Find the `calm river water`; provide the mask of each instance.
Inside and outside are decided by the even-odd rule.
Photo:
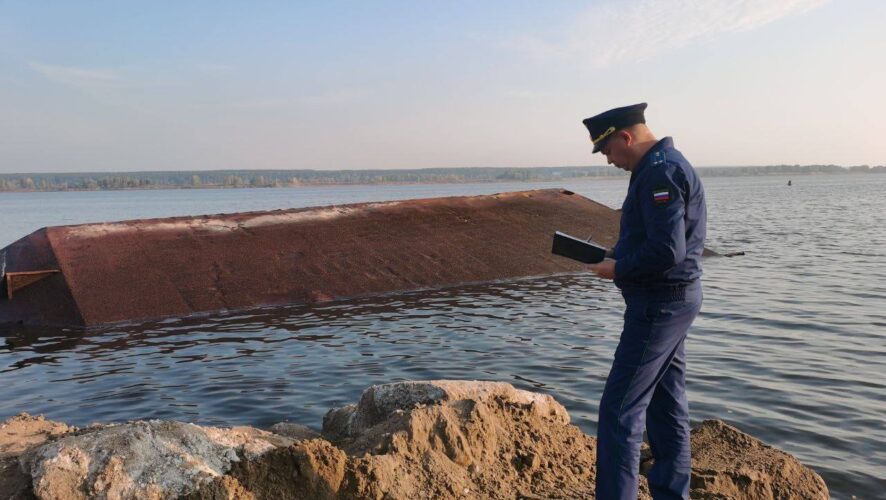
[[[214,425],[249,424],[262,426],[286,419],[318,428],[327,409],[354,401],[371,384],[408,379],[454,378],[504,380],[522,388],[549,393],[566,406],[576,424],[589,433],[595,433],[597,404],[620,331],[623,301],[611,284],[583,273],[393,295],[337,303],[177,320],[83,332],[59,330],[6,330],[0,336],[0,420],[23,410],[74,424],[142,418],[179,419]],[[795,176],[791,188],[787,177],[705,178],[709,215],[708,247],[722,252],[745,251],[744,257],[705,260],[705,304],[688,338],[688,386],[692,419],[720,418],[796,456],[823,475],[835,498],[883,498],[886,484],[886,174]],[[136,218],[228,212],[452,195],[480,194],[545,187],[564,187],[612,206],[619,206],[627,188],[627,180],[584,180],[553,183],[329,187],[270,189],[39,193],[0,193],[0,248],[42,226]]]

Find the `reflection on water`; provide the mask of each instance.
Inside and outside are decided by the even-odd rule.
[[[17,329],[3,333],[0,348],[0,419],[24,410],[75,424],[143,418],[180,419],[215,425],[248,424],[263,426],[286,419],[318,427],[327,409],[355,401],[367,385],[398,380],[444,378],[504,380],[522,388],[550,393],[567,407],[575,423],[591,434],[595,431],[597,405],[621,325],[622,300],[612,286],[584,273],[383,296],[333,303],[181,319],[92,330]],[[886,427],[884,421],[886,332],[886,229],[880,219],[885,210],[886,175],[802,177],[789,189],[782,178],[706,179],[710,219],[709,247],[725,252],[746,251],[743,257],[705,260],[705,304],[688,341],[690,407],[693,420],[721,417],[769,443],[792,452],[823,475],[835,497],[876,498],[886,485]],[[613,205],[624,195],[624,182],[566,184],[567,188]],[[456,185],[436,194],[460,194]],[[373,194],[351,192],[348,200]],[[398,197],[416,197],[404,189]]]
[[[76,424],[137,418],[177,418],[212,424],[248,423],[260,426],[287,419],[318,425],[327,409],[354,401],[367,385],[398,380],[438,378],[495,379],[544,390],[555,384],[560,401],[571,399],[577,420],[589,419],[596,403],[589,384],[603,379],[606,354],[598,350],[611,348],[601,335],[619,327],[610,302],[620,300],[612,288],[586,275],[563,275],[552,277],[396,295],[311,306],[256,310],[243,314],[180,319],[102,330],[56,332],[31,328],[6,333],[2,370],[8,375],[22,372],[3,390],[9,410],[24,408]]]

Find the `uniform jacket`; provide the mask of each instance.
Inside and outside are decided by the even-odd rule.
[[[632,173],[627,194],[622,207],[619,239],[613,250],[613,257],[617,260],[615,268],[615,284],[625,293],[690,284],[699,279],[702,273],[701,261],[706,231],[706,209],[704,189],[694,169],[682,154],[674,147],[671,137],[664,137],[646,153]]]

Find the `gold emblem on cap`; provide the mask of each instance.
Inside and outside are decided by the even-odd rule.
[[[599,136],[595,139],[593,139],[592,144],[596,144],[613,133],[616,130],[614,126],[611,126]]]

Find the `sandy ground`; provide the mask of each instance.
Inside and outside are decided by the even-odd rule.
[[[12,417],[0,424],[0,498],[29,498],[30,484],[30,478],[19,469],[18,456],[26,451],[51,439],[69,433],[74,429],[62,423],[47,420],[42,416],[33,417],[24,413],[17,416]]]
[[[428,381],[387,384],[368,388],[357,404],[329,411],[320,434],[293,423],[275,425],[272,432],[247,427],[215,428],[177,422],[143,421],[78,429],[25,414],[7,420],[0,428],[1,498],[129,498],[254,499],[273,498],[347,499],[484,498],[507,499],[592,498],[596,479],[596,440],[569,423],[567,411],[550,396],[518,390],[505,383],[465,381]],[[691,498],[827,499],[827,488],[820,477],[791,456],[719,421],[706,421],[692,431],[693,473]],[[640,499],[651,499],[645,478],[640,476]],[[649,467],[648,458],[640,469]]]

